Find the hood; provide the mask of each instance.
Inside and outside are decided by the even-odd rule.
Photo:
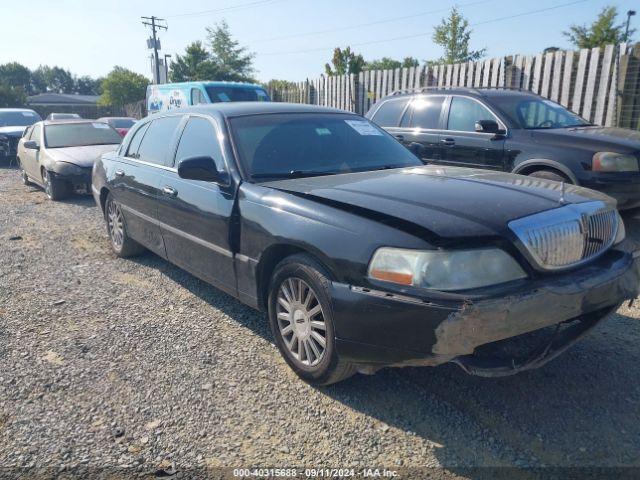
[[[595,151],[612,151],[622,153],[636,153],[640,152],[640,131],[613,127],[601,127],[593,126],[589,127],[563,128],[545,130],[543,129],[531,130],[532,139],[540,143],[547,143],[552,142],[561,146],[565,146],[573,148],[580,147]]]
[[[21,126],[2,126],[4,127],[0,127],[0,135],[5,134],[3,135],[16,136],[21,137],[27,127]]]
[[[80,167],[92,167],[95,161],[103,154],[116,150],[119,145],[91,145],[89,146],[70,147],[58,148],[51,148],[47,149],[46,153],[52,160],[70,163],[74,164]]]
[[[457,167],[422,166],[408,168],[275,181],[262,184],[268,187],[299,195],[393,225],[394,218],[406,226],[417,226],[440,238],[454,239],[483,236],[504,236],[509,221],[561,206],[562,183],[507,173]],[[572,185],[564,185],[564,203],[579,203],[596,200],[614,203],[613,199],[601,193]]]

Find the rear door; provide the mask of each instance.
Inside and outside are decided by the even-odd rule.
[[[440,138],[442,157],[441,163],[452,165],[499,170],[504,170],[504,154],[505,136],[498,136],[494,134],[475,132],[475,123],[480,120],[495,120],[504,129],[504,124],[489,108],[477,99],[463,96],[453,95],[450,100],[446,115],[446,129]]]
[[[126,225],[129,235],[159,255],[167,257],[157,217],[157,206],[161,195],[160,190],[162,173],[170,167],[174,151],[176,134],[181,121],[181,116],[173,115],[158,118],[144,125],[136,131],[124,155],[114,167],[114,171],[108,175],[112,180],[111,191],[122,206]]]
[[[218,183],[183,179],[178,176],[177,167],[182,159],[206,156],[212,157],[219,172],[228,172],[227,163],[220,144],[222,133],[221,127],[213,118],[196,115],[185,116],[186,122],[177,146],[173,168],[163,170],[161,181],[161,196],[158,209],[158,216],[169,260],[221,289],[234,294],[236,289],[232,249],[230,242],[230,228],[236,187],[229,181]]]
[[[391,98],[382,102],[374,111],[370,119],[379,126],[383,128],[404,144],[405,128],[401,124],[405,114],[410,98],[406,97]]]

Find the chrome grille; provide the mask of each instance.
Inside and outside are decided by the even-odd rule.
[[[510,222],[509,227],[517,236],[525,250],[525,254],[532,259],[535,266],[545,269],[562,269],[580,264],[596,257],[608,249],[615,240],[619,220],[619,216],[616,210],[603,202],[597,201],[580,204],[571,204]]]

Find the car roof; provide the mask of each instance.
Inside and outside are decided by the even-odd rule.
[[[529,91],[516,89],[483,87],[474,88],[470,87],[427,87],[427,88],[404,90],[393,92],[382,99],[409,97],[419,95],[432,95],[436,94],[459,95],[464,95],[474,97],[486,97],[484,98],[511,96],[518,96],[539,97],[534,93]]]
[[[133,117],[119,116],[114,116],[110,117],[101,117],[97,119],[97,121],[112,120],[132,120],[136,121],[137,120]]]
[[[36,113],[35,111],[31,109],[21,108],[0,108],[0,112],[31,112]]]
[[[51,125],[68,124],[91,123],[96,123],[97,120],[88,119],[74,118],[68,118],[70,119],[44,120],[41,122],[45,125]],[[104,123],[103,121],[98,123]]]
[[[184,82],[168,83],[156,85],[150,85],[151,88],[155,87],[166,88],[189,87],[203,86],[206,87],[220,87],[243,88],[249,87],[254,88],[258,88],[265,89],[262,85],[251,83],[240,82],[224,81],[192,81],[190,82]]]
[[[327,107],[305,104],[301,104],[277,102],[219,102],[221,103],[204,104],[156,113],[146,118],[152,118],[164,116],[171,113],[196,113],[213,116],[218,115],[225,117],[233,117],[251,115],[282,113],[334,113],[355,115],[353,112]]]

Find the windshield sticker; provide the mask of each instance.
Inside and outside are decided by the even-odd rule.
[[[327,135],[331,135],[331,131],[329,129],[325,128],[316,128],[315,130],[318,135],[323,136]]]
[[[96,123],[92,123],[92,124],[94,128],[103,129],[108,129],[109,127],[109,125],[105,123],[101,123],[97,122]]]
[[[36,115],[32,112],[21,112],[23,116],[28,117],[33,117]]]
[[[229,102],[231,101],[229,97],[226,93],[222,92],[221,92],[217,94],[220,100],[224,102]]]
[[[346,120],[344,121],[361,135],[375,135],[382,136],[382,133],[366,120]]]

